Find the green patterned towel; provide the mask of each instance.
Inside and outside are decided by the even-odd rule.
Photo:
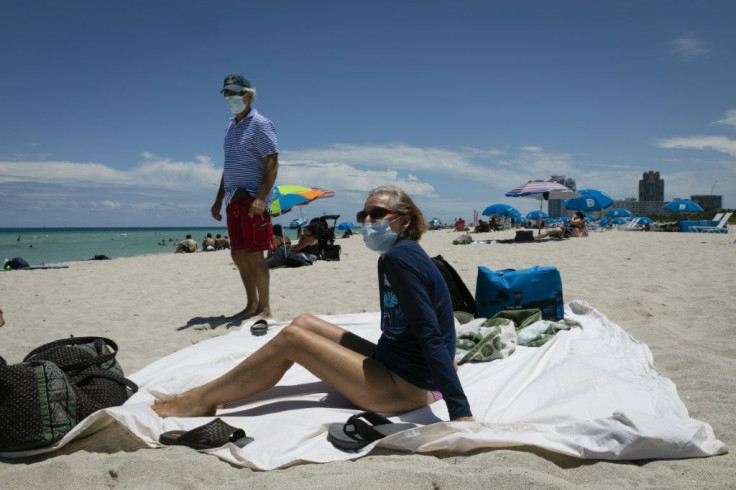
[[[461,333],[457,336],[455,359],[459,365],[469,361],[482,362],[506,358],[514,352],[517,345],[536,347],[543,345],[555,336],[558,330],[567,330],[573,327],[580,327],[579,323],[569,320],[562,320],[555,322],[542,319],[540,310],[536,309],[512,310],[501,311],[486,321],[475,330]]]

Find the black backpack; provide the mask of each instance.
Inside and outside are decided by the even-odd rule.
[[[476,307],[474,297],[462,280],[457,272],[440,254],[431,259],[442,275],[449,290],[453,307],[453,311],[462,311],[476,315]]]
[[[19,257],[16,257],[5,262],[4,267],[5,270],[16,270],[23,269],[31,267],[25,260]]]

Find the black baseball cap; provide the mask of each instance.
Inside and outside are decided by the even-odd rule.
[[[238,93],[242,93],[244,89],[250,89],[251,85],[248,79],[241,75],[237,74],[229,74],[224,80],[224,86],[221,93],[227,90]]]

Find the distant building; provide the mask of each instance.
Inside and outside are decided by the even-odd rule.
[[[704,212],[715,213],[723,209],[722,203],[722,199],[723,199],[721,195],[690,195],[690,200],[697,203],[703,208]]]
[[[672,212],[664,210],[664,205],[668,203],[664,201],[638,201],[634,198],[628,198],[624,200],[615,200],[610,209],[615,208],[621,208],[629,210],[633,216],[641,217],[644,216],[659,216],[669,214]]]
[[[643,173],[643,177],[639,182],[639,202],[651,201],[660,202],[664,201],[664,180],[660,178],[660,172],[650,171]]]
[[[562,206],[562,200],[558,199],[550,199],[548,202],[548,216],[551,218],[556,218],[567,215],[568,213],[567,209]],[[575,179],[571,178],[566,178],[564,176],[552,176],[551,180],[565,186],[574,191],[577,191]]]

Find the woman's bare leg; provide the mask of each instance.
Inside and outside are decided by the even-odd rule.
[[[416,387],[395,376],[381,364],[367,357],[374,348],[372,344],[340,328],[310,315],[301,315],[269,342],[230,371],[219,378],[168,400],[156,401],[153,408],[161,417],[213,415],[219,405],[247,398],[273,387],[295,362],[304,367],[362,409],[389,412],[407,411],[431,403],[427,391]]]

